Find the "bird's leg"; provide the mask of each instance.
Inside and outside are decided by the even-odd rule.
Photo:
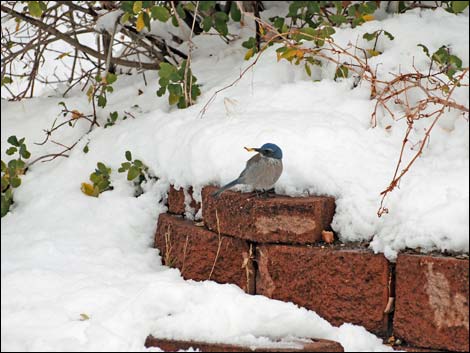
[[[261,195],[262,197],[266,199],[272,197],[274,197],[274,195],[270,195],[270,190],[264,190],[263,188],[263,191]]]

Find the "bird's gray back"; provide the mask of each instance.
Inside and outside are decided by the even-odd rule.
[[[257,154],[248,160],[245,168],[240,175],[239,179],[241,183],[250,185],[259,190],[263,189],[266,190],[272,188],[281,175],[283,169],[282,160],[278,159],[264,157],[259,154]]]

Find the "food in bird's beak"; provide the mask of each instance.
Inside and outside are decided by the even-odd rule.
[[[246,150],[250,152],[256,151],[259,149],[253,148],[244,147]]]

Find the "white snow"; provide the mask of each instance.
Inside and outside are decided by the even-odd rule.
[[[121,25],[119,22],[120,16],[124,13],[121,9],[107,12],[99,17],[96,22],[95,30],[99,32],[106,31],[110,34],[118,33]]]
[[[393,259],[398,251],[407,247],[431,250],[469,252],[468,154],[469,146],[468,121],[448,111],[433,131],[429,146],[387,201],[390,213],[380,219],[375,215],[380,201],[379,194],[388,184],[392,176],[406,126],[405,121],[392,122],[387,118],[380,119],[378,128],[369,127],[373,106],[366,83],[351,91],[352,81],[333,82],[334,65],[325,66],[320,73],[324,79],[313,83],[303,69],[276,59],[275,47],[268,49],[259,62],[237,85],[220,93],[202,119],[198,113],[214,92],[232,82],[249,63],[243,61],[245,52],[240,39],[228,46],[216,36],[194,37],[193,69],[203,92],[196,105],[184,110],[168,107],[167,97],[156,97],[157,81],[156,73],[147,73],[147,87],[140,76],[119,76],[114,93],[108,96],[108,106],[99,113],[102,126],[111,111],[130,111],[136,118],[120,119],[114,127],[96,129],[80,142],[68,158],[35,164],[23,178],[22,186],[15,191],[15,204],[11,212],[1,220],[1,294],[1,350],[50,351],[144,350],[143,343],[149,332],[161,337],[256,345],[271,340],[305,337],[326,338],[339,341],[347,351],[380,351],[391,350],[363,328],[346,323],[337,329],[311,311],[263,297],[246,295],[238,287],[205,282],[184,281],[178,271],[162,266],[157,250],[152,249],[152,240],[158,214],[166,211],[164,201],[170,183],[183,187],[194,186],[195,197],[199,199],[202,186],[212,183],[225,183],[237,177],[250,155],[242,147],[274,142],[284,150],[284,172],[276,186],[277,192],[293,195],[324,194],[336,197],[337,207],[333,227],[343,241],[372,240],[372,249]],[[341,44],[361,38],[363,33],[382,28],[396,36],[394,41],[383,40],[384,54],[373,58],[381,75],[408,70],[413,61],[418,68],[426,67],[428,61],[417,44],[424,43],[432,52],[446,43],[468,65],[468,13],[456,16],[442,11],[415,11],[388,17],[381,21],[372,21],[354,29],[339,29],[334,39]],[[83,92],[73,89],[65,100],[49,88],[41,97],[19,102],[2,102],[1,159],[10,159],[5,154],[7,136],[25,137],[33,158],[60,149],[55,144],[37,145],[60,112],[58,102],[65,101],[68,107],[87,114],[92,111]],[[127,149],[147,164],[161,181],[146,186],[146,192],[138,198],[133,197],[133,187],[118,170]],[[99,160],[113,168],[112,181],[114,190],[93,198],[81,194],[80,183],[86,181]],[[71,144],[89,128],[80,121],[74,128],[64,128],[53,135],[53,140]],[[422,136],[425,125],[417,124],[413,137],[415,143]],[[468,106],[468,87],[455,93]],[[232,27],[244,38],[252,34],[252,29]],[[90,152],[84,155],[82,148],[89,142]],[[89,316],[89,320],[80,321],[80,313]],[[407,149],[406,158],[414,153]],[[391,130],[382,128],[391,123]]]

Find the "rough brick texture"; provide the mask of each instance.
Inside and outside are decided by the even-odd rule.
[[[159,339],[149,335],[145,342],[145,347],[157,347],[168,352],[175,352],[181,350],[187,350],[191,348],[204,352],[342,352],[344,351],[341,345],[337,342],[326,340],[292,341],[292,346],[288,347],[284,344],[284,345],[260,347],[255,348],[253,347],[232,345],[217,343],[209,343],[190,341],[184,341]]]
[[[168,198],[168,212],[174,214],[185,215],[185,194],[183,188],[176,190],[172,184],[169,189]],[[195,209],[196,214],[200,208],[200,203],[195,201],[192,197],[193,191],[192,186],[186,191],[191,199],[189,206]]]
[[[469,261],[454,258],[404,254],[400,254],[397,259],[396,270],[396,304],[394,320],[394,335],[404,340],[411,345],[456,351],[469,351]]]
[[[246,242],[239,239],[223,236],[219,239],[218,235],[202,227],[195,226],[193,222],[186,220],[181,217],[165,214],[160,214],[155,239],[155,247],[159,249],[162,257],[162,261],[165,265],[178,268],[185,279],[191,279],[200,281],[209,279],[221,283],[234,283],[250,294],[254,293],[255,272],[252,261],[252,247]]]
[[[339,325],[346,322],[362,325],[367,329],[378,334],[386,335],[388,326],[388,315],[384,313],[389,295],[389,264],[382,254],[376,255],[365,250],[346,250],[316,247],[279,245],[261,245],[257,247],[256,256],[258,267],[256,286],[256,292],[278,300],[289,301],[314,311],[334,325]]]
[[[398,345],[390,347],[397,351],[414,352],[445,352],[445,351],[433,349],[416,347],[406,346],[400,345]]]
[[[330,229],[330,225],[335,211],[335,200],[331,197],[302,197],[296,198],[278,195],[269,198],[257,197],[250,193],[242,193],[230,191],[224,192],[219,198],[215,198],[211,195],[217,188],[211,186],[203,188],[203,219],[208,228],[217,231],[217,215],[219,220],[220,233],[260,243],[296,243],[300,244],[313,243],[321,240],[321,231]]]

